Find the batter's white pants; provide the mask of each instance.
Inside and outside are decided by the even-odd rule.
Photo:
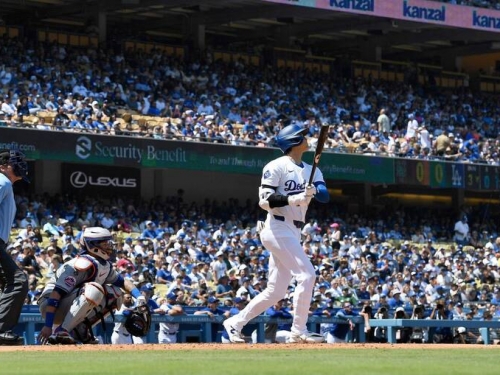
[[[269,263],[269,272],[267,288],[251,300],[247,306],[236,315],[228,319],[233,327],[239,331],[252,319],[259,315],[285,296],[293,276],[297,282],[293,299],[294,313],[291,331],[295,333],[303,333],[307,331],[308,314],[316,277],[314,268],[304,251],[300,242],[300,229],[295,227],[292,222],[276,220],[269,214],[264,227],[260,234],[261,240],[265,248],[271,252]]]

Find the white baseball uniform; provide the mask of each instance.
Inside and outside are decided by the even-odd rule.
[[[124,326],[124,322],[115,323],[111,337],[111,344],[118,344],[122,345],[127,344],[133,344],[133,337]],[[123,315],[124,310],[132,309],[134,307],[127,307],[123,305],[116,313],[116,315]]]
[[[315,271],[301,244],[301,229],[304,224],[307,206],[294,206],[286,205],[282,207],[269,208],[267,218],[264,226],[260,233],[260,237],[263,244],[270,252],[268,284],[266,289],[251,300],[249,304],[238,314],[228,319],[234,329],[240,331],[246,323],[279,301],[286,293],[293,276],[297,283],[294,293],[294,318],[291,331],[300,334],[307,331],[306,326],[311,298],[315,281]],[[302,162],[300,166],[296,164],[286,155],[269,162],[264,168],[261,183],[261,189],[272,188],[278,194],[285,196],[294,195],[304,192],[312,169],[311,165]],[[320,182],[324,183],[323,176],[320,170],[316,169],[313,183]]]
[[[159,324],[158,343],[163,344],[172,344],[177,343],[177,334],[180,325],[177,323],[165,323],[163,322]],[[167,317],[168,313],[173,306],[167,303],[164,303],[160,307],[164,312]]]

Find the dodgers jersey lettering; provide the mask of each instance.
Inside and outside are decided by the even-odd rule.
[[[296,164],[287,156],[283,156],[270,162],[264,167],[261,185],[276,187],[276,193],[286,196],[298,194],[304,192],[313,166],[306,163],[302,162],[300,166]],[[290,220],[305,221],[305,216],[307,211],[307,207],[301,206],[295,206],[285,205],[287,206],[271,208],[269,212],[273,215],[283,216]],[[317,182],[324,182],[322,172],[318,169],[316,169],[313,181],[313,184]]]

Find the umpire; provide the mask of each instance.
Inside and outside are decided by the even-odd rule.
[[[24,272],[20,269],[6,250],[7,243],[10,235],[12,223],[14,222],[16,211],[16,207],[13,190],[13,184],[22,179],[28,181],[27,176],[27,164],[23,154],[16,150],[8,150],[2,149],[0,152],[0,282],[3,286],[3,290],[0,293],[0,345],[23,345],[24,339],[11,331],[17,325],[23,304],[28,291],[28,285],[27,278]]]

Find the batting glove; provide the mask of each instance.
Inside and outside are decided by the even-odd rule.
[[[307,196],[305,192],[299,194],[288,196],[288,201],[289,205],[294,206],[308,206],[308,205],[311,200],[312,196]]]
[[[308,197],[313,197],[317,192],[317,190],[315,186],[313,185],[307,185],[305,191],[305,195]]]

